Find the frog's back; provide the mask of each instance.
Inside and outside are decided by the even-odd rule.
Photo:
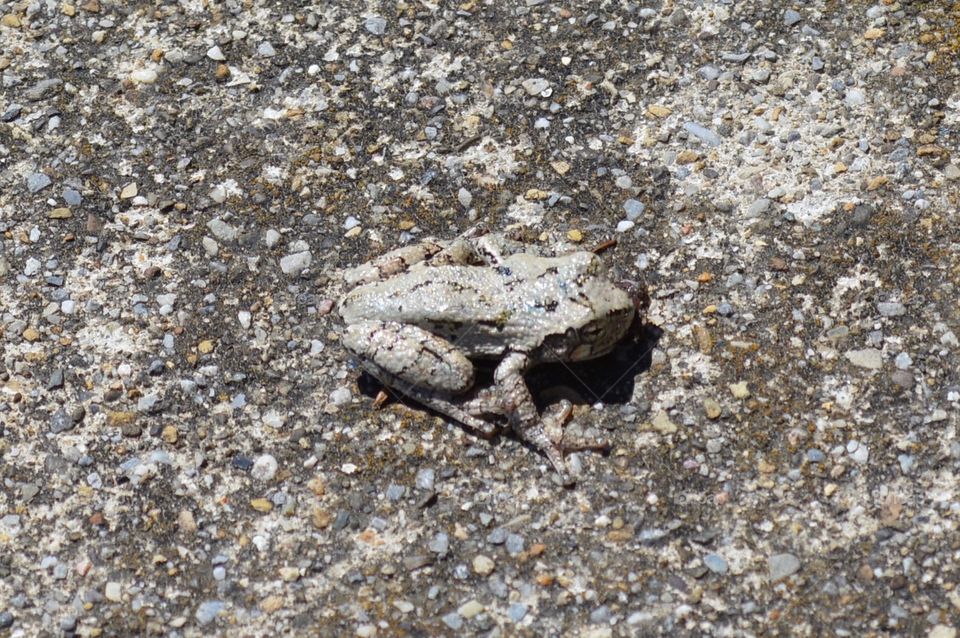
[[[493,268],[473,266],[439,266],[413,269],[404,274],[358,287],[346,295],[340,303],[340,313],[346,324],[369,319],[416,325],[435,333],[447,336],[465,331],[468,326],[479,324],[494,324],[501,320],[505,309],[503,280]]]

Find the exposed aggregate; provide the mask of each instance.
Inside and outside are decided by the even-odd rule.
[[[913,635],[954,638],[960,625],[960,374],[959,94],[960,4],[953,2],[490,0],[130,2],[0,2],[0,635],[379,635],[592,636]],[[508,435],[487,441],[431,413],[397,402],[375,411],[371,391],[337,341],[338,272],[422,236],[452,238],[479,222],[496,229],[518,224],[536,244],[618,242],[602,254],[617,279],[645,282],[652,298],[646,346],[628,377],[581,398],[573,427],[598,428],[614,443],[610,454],[578,453],[579,483],[568,491],[554,484],[546,459]],[[548,369],[531,383],[555,383]]]

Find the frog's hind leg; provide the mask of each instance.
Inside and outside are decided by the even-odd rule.
[[[494,378],[499,394],[500,407],[504,415],[508,416],[512,429],[520,439],[545,454],[557,473],[563,485],[571,485],[575,482],[569,475],[561,446],[552,437],[558,431],[562,440],[562,424],[566,417],[562,415],[547,415],[545,419],[540,417],[532,396],[526,384],[523,374],[530,365],[529,357],[521,353],[511,353],[506,356],[496,369]]]
[[[486,438],[490,438],[496,433],[497,429],[492,423],[487,422],[448,400],[431,394],[414,387],[407,390],[402,394],[437,412],[447,416],[476,431]]]

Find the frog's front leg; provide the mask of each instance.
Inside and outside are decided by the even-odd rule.
[[[462,423],[489,437],[495,432],[494,426],[458,407],[449,399],[467,392],[474,384],[475,373],[473,365],[463,353],[448,341],[416,326],[392,322],[366,320],[347,326],[342,336],[342,344],[360,359],[363,368],[390,388]]]
[[[562,424],[567,416],[562,414],[549,414],[541,419],[523,375],[530,366],[530,358],[525,353],[510,353],[499,364],[494,374],[495,383],[499,392],[499,400],[503,414],[508,417],[511,426],[518,437],[544,453],[558,473],[563,484],[568,485],[574,483],[568,474],[559,440],[555,441],[551,435],[561,430]]]

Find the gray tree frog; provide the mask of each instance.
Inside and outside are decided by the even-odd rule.
[[[576,362],[606,355],[626,335],[638,311],[629,294],[609,281],[600,258],[592,252],[580,251],[558,254],[493,233],[476,238],[466,236],[447,242],[428,240],[394,250],[344,273],[347,289],[338,306],[344,325],[342,344],[360,360],[362,367],[388,387],[490,437],[497,429],[486,417],[505,419],[517,436],[547,456],[565,484],[571,483],[562,452],[594,445],[563,445],[563,425],[572,407],[564,401],[539,414],[523,376],[531,366],[550,361]],[[475,362],[490,359],[496,362],[492,387],[475,388]]]

